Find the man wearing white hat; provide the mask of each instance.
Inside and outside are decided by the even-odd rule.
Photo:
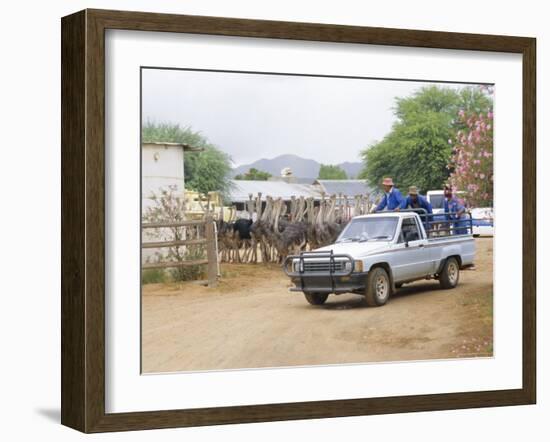
[[[399,211],[401,206],[403,202],[403,198],[400,192],[394,185],[392,178],[387,177],[382,180],[382,186],[384,190],[384,195],[382,199],[378,205],[375,209],[375,212],[386,210],[393,211]]]

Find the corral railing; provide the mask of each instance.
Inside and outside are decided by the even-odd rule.
[[[189,239],[154,241],[142,242],[142,249],[154,249],[205,246],[206,252],[206,259],[196,259],[160,260],[156,262],[150,262],[142,263],[142,270],[150,269],[188,267],[189,266],[207,266],[207,280],[203,281],[210,287],[217,285],[218,269],[218,248],[215,222],[211,216],[207,216],[202,220],[189,220],[173,222],[164,222],[142,223],[142,230],[174,228],[195,228],[197,233],[197,238]]]
[[[463,215],[459,217],[455,212],[443,212],[435,214],[430,214],[424,209],[421,208],[417,209],[405,209],[401,211],[414,212],[418,214],[425,228],[428,237],[473,234],[473,220],[470,212],[465,211]]]

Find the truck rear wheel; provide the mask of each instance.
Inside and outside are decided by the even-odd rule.
[[[368,306],[382,306],[388,301],[390,294],[390,280],[386,271],[382,267],[377,267],[368,272],[367,281],[365,292],[365,298]]]
[[[304,292],[304,295],[309,304],[314,305],[320,305],[324,304],[327,299],[329,295],[328,293],[318,293]]]
[[[459,278],[460,267],[456,258],[450,256],[445,262],[442,270],[439,276],[440,286],[445,289],[449,289],[454,288],[458,284]]]

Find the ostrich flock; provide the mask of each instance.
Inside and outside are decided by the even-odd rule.
[[[351,198],[342,194],[328,196],[323,193],[320,201],[310,198],[292,196],[289,203],[280,198],[267,197],[263,200],[259,192],[255,198],[251,193],[246,204],[246,210],[237,218],[237,210],[233,207],[229,222],[223,221],[221,216],[217,223],[220,258],[221,262],[255,263],[282,262],[287,256],[327,245],[334,242],[351,217],[370,212],[371,204],[368,195],[357,195]]]

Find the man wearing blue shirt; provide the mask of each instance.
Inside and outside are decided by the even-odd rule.
[[[429,201],[423,196],[419,194],[416,186],[410,186],[409,189],[408,195],[403,201],[401,208],[404,209],[410,208],[415,209],[424,209],[428,214],[432,214],[432,207]]]
[[[375,209],[375,212],[386,210],[393,211],[399,211],[403,202],[403,198],[400,192],[394,185],[392,178],[387,177],[382,182],[382,186],[384,191],[384,195],[382,199]]]
[[[403,199],[401,209],[406,209],[410,208],[415,209],[424,209],[426,213],[421,212],[419,215],[426,229],[429,230],[430,226],[429,221],[431,221],[431,215],[433,212],[432,207],[429,201],[423,196],[419,194],[416,186],[410,186],[407,197]]]
[[[465,207],[461,201],[454,195],[450,187],[446,186],[444,190],[444,211],[448,220],[456,220],[456,222],[452,223],[453,227],[453,234],[458,235],[470,233],[468,231],[469,223]]]

